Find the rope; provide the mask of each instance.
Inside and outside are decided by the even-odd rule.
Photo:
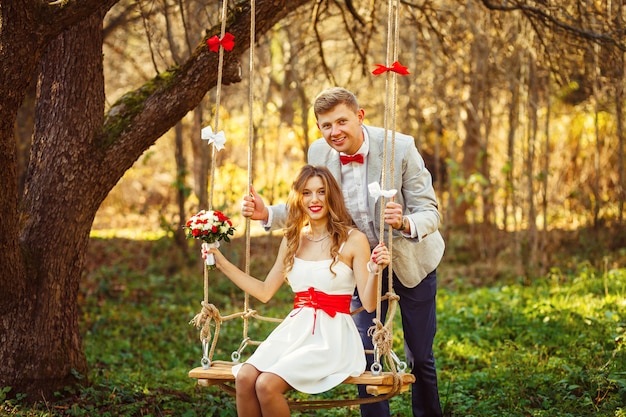
[[[222,320],[218,310],[215,306],[209,303],[209,282],[208,269],[203,264],[203,273],[204,295],[202,306],[202,311],[195,316],[190,322],[197,327],[201,328],[200,337],[203,346],[210,337],[210,321],[215,319],[216,327],[215,337],[213,339],[208,359],[211,359],[216,345]],[[223,73],[224,48],[220,47],[218,53],[218,73],[216,89],[216,102],[214,122],[214,131],[219,132],[219,114],[221,99],[221,93]],[[213,194],[215,179],[215,171],[217,150],[214,145],[212,149],[210,173],[210,190],[208,198],[208,209],[211,210],[213,203]],[[224,38],[226,23],[227,0],[224,0],[222,10],[222,21],[220,35],[220,39]],[[203,359],[205,361],[206,355]]]
[[[214,132],[219,132],[219,115],[221,99],[221,95],[223,72],[224,48],[220,47],[218,51],[218,73],[216,89],[216,103],[214,123],[215,122]],[[210,189],[208,205],[208,209],[212,210],[212,197],[214,188],[215,176],[214,174],[215,170],[217,151],[216,147],[214,145],[212,149],[211,174]],[[224,38],[226,24],[227,0],[223,0],[223,4],[221,18],[221,24],[220,39]]]
[[[385,325],[378,319],[374,319],[374,325],[369,328],[367,333],[372,339],[373,344],[379,351],[381,355],[386,355],[392,351],[393,341],[393,334],[392,325],[393,321],[388,321]],[[396,305],[399,298],[396,294],[388,293],[387,297],[391,300],[390,305],[391,313],[389,314],[392,318],[395,314]]]
[[[395,167],[395,145],[396,123],[397,97],[398,86],[397,80],[398,74],[395,72],[387,73],[387,77],[392,77],[392,87],[391,99],[392,105],[385,110],[390,112],[392,137],[391,140],[391,151],[390,174],[390,183],[389,188],[394,189]],[[394,25],[393,29],[394,37],[393,60],[394,62],[398,61],[399,28],[399,8],[397,4],[397,0],[390,0],[390,10],[393,9],[393,17]],[[388,273],[388,279],[389,287],[393,292],[392,280],[393,282],[393,263],[390,263]],[[389,232],[389,241],[392,241],[393,232],[390,227]],[[390,253],[393,257],[393,246],[390,244]],[[387,64],[389,64],[389,58]]]
[[[351,399],[305,400],[298,401],[296,400],[288,401],[290,409],[298,410],[307,409],[322,409],[338,407],[343,407],[355,405],[368,404],[374,403],[386,400],[398,394],[401,389],[401,380],[394,378],[394,384],[392,390],[385,394],[376,397],[358,398]]]
[[[389,392],[375,397],[344,399],[325,399],[303,400],[299,400],[291,399],[287,401],[291,410],[315,409],[341,407],[373,403],[386,400],[400,393],[402,386],[402,380],[399,375],[398,376],[394,376],[393,383]],[[233,396],[236,395],[235,387],[228,383],[223,382],[214,385],[216,385],[225,392]],[[221,363],[232,364],[232,362],[225,362],[217,361],[215,363]]]
[[[394,375],[397,373],[393,356],[393,320],[399,298],[395,293],[393,287],[393,261],[387,267],[388,291],[385,296],[388,300],[389,309],[386,322],[383,326],[381,319],[382,288],[381,271],[378,276],[377,309],[374,325],[368,329],[368,335],[372,336],[372,341],[375,348],[375,353],[385,358]],[[385,108],[383,125],[385,130],[383,150],[383,165],[381,177],[382,188],[394,189],[395,159],[396,109],[397,105],[397,73],[393,71],[387,71],[385,81]],[[398,31],[399,11],[397,0],[388,0],[388,17],[386,55],[386,66],[390,67],[392,60],[396,62],[398,58],[399,29]],[[379,230],[380,240],[383,241],[385,233],[384,210],[380,210]],[[390,226],[387,238],[390,255],[393,259],[393,231]],[[389,161],[389,181],[387,178],[387,161]],[[382,197],[382,208],[386,203],[386,197]],[[392,144],[389,149],[389,140]],[[392,153],[390,158],[388,152]],[[385,186],[389,182],[389,186]]]
[[[222,321],[223,321],[218,309],[213,305],[203,300],[202,305],[202,310],[189,322],[192,324],[201,329],[200,334],[200,340],[204,343],[211,338],[210,325],[211,321],[215,321],[215,335],[213,338],[208,358],[210,362],[216,346]]]
[[[221,98],[221,92],[223,72],[223,60],[224,48],[219,47],[218,69],[218,73],[216,91],[216,95],[215,124],[214,131],[218,133],[219,121],[219,113]],[[208,300],[209,296],[209,282],[208,269],[203,264],[203,282],[204,286],[203,311],[196,316],[192,321],[197,327],[200,326],[204,330],[206,326],[201,321],[204,316],[205,305],[209,304]],[[216,157],[217,151],[214,145],[212,149],[210,175],[210,190],[208,198],[208,209],[211,210],[213,203],[213,194],[215,178],[215,173]],[[222,23],[221,27],[220,38],[224,37],[225,31],[227,4],[227,0],[223,1],[222,16]],[[207,339],[203,337],[201,332],[200,340],[205,343]],[[212,353],[216,343],[215,339],[210,353]],[[219,311],[216,316],[219,317]],[[220,327],[216,324],[218,328]]]
[[[253,115],[254,99],[253,84],[254,76],[256,18],[256,12],[255,1],[251,0],[250,3],[251,8],[250,25],[249,69],[248,114],[248,191],[252,185],[252,180],[253,174],[252,169],[254,140],[253,136],[254,132],[254,119]],[[250,272],[251,245],[250,226],[250,218],[245,217],[245,271],[249,276]],[[248,315],[246,315],[243,323],[242,340],[248,339],[249,322]],[[249,307],[249,294],[245,292],[244,299],[244,311],[248,313]]]
[[[207,358],[211,360],[218,340],[222,322],[241,317],[248,319],[253,317],[259,320],[276,323],[280,323],[282,319],[262,316],[258,314],[256,310],[250,310],[239,312],[226,316],[221,315],[218,308],[214,305],[203,301],[201,312],[196,315],[189,323],[200,329],[200,340],[205,341],[211,339],[211,322],[215,321],[215,328],[211,348]],[[247,344],[260,344],[260,341],[249,340]]]
[[[215,320],[216,324],[217,332],[219,332],[219,327],[221,324],[221,317],[218,309],[212,304],[202,302],[202,308],[201,312],[196,315],[190,322],[190,323],[201,329],[200,334],[201,339],[206,339],[210,337],[210,324],[211,320]]]
[[[288,400],[289,408],[292,410],[319,409],[325,409],[329,408],[342,407],[374,403],[386,400],[400,393],[402,386],[402,382],[401,378],[398,374],[394,376],[392,388],[388,393],[374,397],[346,399],[324,399],[302,400]],[[226,383],[220,383],[216,385],[225,392],[233,396],[237,394],[234,386]]]

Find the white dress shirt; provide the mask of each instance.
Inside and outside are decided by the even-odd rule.
[[[367,132],[363,129],[364,141],[357,153],[362,154],[364,159],[364,164],[353,162],[341,166],[341,186],[347,208],[358,229],[365,233],[372,248],[379,243],[378,232],[375,228],[374,221],[369,217],[368,204],[367,169],[367,158],[369,151],[369,138]],[[340,155],[346,155],[341,152]]]

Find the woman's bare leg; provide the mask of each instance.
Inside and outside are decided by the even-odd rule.
[[[260,405],[262,417],[290,417],[290,410],[286,399],[284,393],[291,388],[282,378],[275,374],[267,372],[259,374],[256,380],[256,395]]]
[[[236,376],[235,386],[236,390],[236,406],[238,416],[245,417],[260,417],[262,416],[260,403],[255,388],[258,378],[261,373],[254,366],[247,364],[243,364]]]

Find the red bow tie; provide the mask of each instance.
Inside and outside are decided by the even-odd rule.
[[[364,163],[364,158],[362,154],[357,154],[353,155],[340,155],[340,160],[342,164],[343,165],[347,164],[351,162],[354,162],[362,164]]]

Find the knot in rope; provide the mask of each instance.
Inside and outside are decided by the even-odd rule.
[[[257,310],[251,309],[250,309],[245,312],[244,313],[243,317],[245,318],[249,318],[253,317],[257,315]]]
[[[381,355],[385,355],[391,351],[392,345],[393,340],[391,332],[388,328],[384,326],[382,322],[378,319],[374,319],[374,325],[368,329],[368,336],[371,336],[373,344],[380,350]]]
[[[389,301],[397,301],[400,299],[399,295],[398,295],[394,292],[387,292],[386,295]]]
[[[219,327],[221,320],[221,316],[218,309],[214,305],[204,301],[202,301],[202,308],[201,312],[196,315],[189,323],[192,324],[197,328],[201,328],[200,335],[200,340],[206,340],[210,339],[211,334],[210,329],[211,320],[215,320],[217,326]]]

